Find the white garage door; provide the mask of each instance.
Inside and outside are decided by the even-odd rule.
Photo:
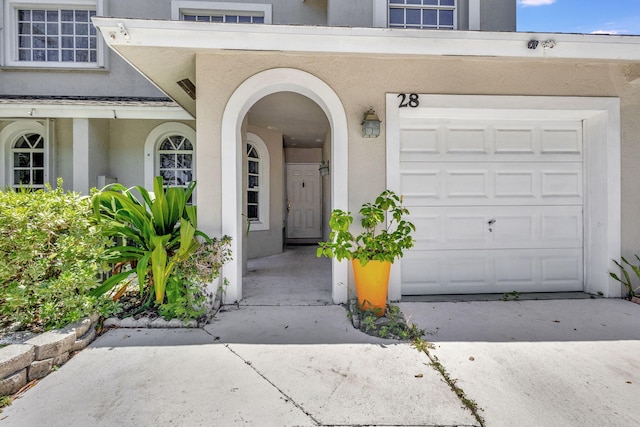
[[[578,120],[528,119],[524,117],[506,119],[486,113],[479,119],[473,115],[449,118],[430,118],[418,109],[402,109],[399,120],[399,144],[397,180],[417,229],[415,247],[406,254],[401,263],[401,291],[403,295],[479,293],[573,291],[583,290],[583,137],[582,122]]]

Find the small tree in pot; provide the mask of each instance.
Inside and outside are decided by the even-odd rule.
[[[354,220],[352,214],[338,209],[332,211],[329,224],[331,228],[330,241],[320,243],[316,255],[330,257],[339,260],[348,259],[352,261],[356,283],[356,290],[360,310],[372,310],[378,316],[383,316],[386,306],[389,274],[391,265],[395,259],[402,257],[405,249],[410,248],[415,244],[411,234],[415,229],[415,225],[403,218],[410,213],[402,204],[402,199],[392,191],[386,189],[376,198],[375,203],[364,203],[359,212],[361,216],[360,223],[364,231],[357,235],[352,234],[349,229]]]

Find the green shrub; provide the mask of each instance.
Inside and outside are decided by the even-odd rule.
[[[89,292],[98,285],[98,274],[102,271],[100,259],[109,242],[93,219],[90,200],[75,193],[63,191],[61,179],[55,191],[49,186],[44,190],[32,191],[25,189],[0,192],[0,325],[19,323],[23,329],[29,329],[35,332],[61,327],[97,311],[106,314],[114,307],[108,299],[90,296]]]
[[[168,281],[166,292],[167,297],[166,302],[160,306],[159,312],[165,319],[178,318],[184,320],[199,318],[206,313],[205,305],[207,301],[206,288],[207,284],[219,277],[222,266],[231,259],[231,252],[230,248],[231,238],[224,235],[221,239],[214,238],[199,244],[194,253],[189,257],[177,263]]]
[[[132,280],[137,279],[140,294],[146,301],[145,306],[150,305],[152,296],[160,314],[167,318],[195,318],[201,315],[205,297],[203,285],[216,278],[223,263],[229,259],[229,237],[219,240],[211,239],[204,233],[196,229],[197,222],[195,206],[188,205],[188,201],[197,183],[192,181],[186,188],[178,187],[164,188],[162,176],[154,178],[154,192],[150,193],[141,186],[127,188],[119,184],[109,186],[93,195],[93,205],[97,220],[105,226],[105,233],[109,236],[120,239],[125,243],[107,249],[107,257],[120,269],[91,293],[98,295],[113,293],[115,298],[126,292]]]

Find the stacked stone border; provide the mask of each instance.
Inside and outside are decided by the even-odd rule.
[[[96,325],[100,317],[96,314],[69,325],[62,329],[49,331],[36,336],[20,344],[12,344],[0,349],[0,396],[12,395],[17,392],[29,382],[45,377],[56,367],[63,365],[69,358],[71,354],[87,347],[96,338]]]
[[[0,349],[0,396],[7,396],[15,394],[29,382],[42,378],[49,374],[53,369],[61,366],[69,359],[71,354],[86,348],[97,337],[96,326],[100,318],[97,313],[78,322],[70,324],[62,329],[49,331],[36,336],[20,344],[12,344]],[[162,318],[151,319],[146,316],[136,320],[132,317],[121,319],[113,317],[105,319],[102,323],[103,328],[200,328],[209,322],[215,313],[221,308],[221,297],[217,294],[205,321],[199,322],[195,320],[185,321],[174,319],[168,321]]]

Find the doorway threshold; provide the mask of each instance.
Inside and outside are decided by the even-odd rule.
[[[401,302],[458,302],[481,301],[492,301],[517,300],[521,301],[526,300],[556,300],[579,299],[588,299],[605,298],[601,296],[589,294],[584,292],[552,292],[530,293],[523,293],[505,292],[507,293],[483,294],[455,294],[433,295],[412,295],[402,296]]]

